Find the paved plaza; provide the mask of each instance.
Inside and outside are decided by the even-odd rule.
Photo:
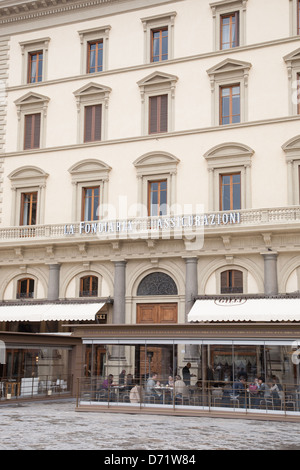
[[[113,450],[117,451],[150,450],[187,450],[191,451],[200,450],[300,450],[300,424],[275,422],[194,417],[175,417],[105,413],[75,412],[75,400],[62,400],[54,402],[40,402],[12,403],[0,406],[0,450]]]

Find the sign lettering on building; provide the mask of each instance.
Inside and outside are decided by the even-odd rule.
[[[239,224],[241,220],[240,212],[227,212],[225,213],[176,216],[139,219],[107,221],[81,222],[78,224],[66,224],[64,227],[64,235],[85,234],[101,234],[136,233],[141,233],[150,230],[171,231],[193,229],[209,226],[219,226],[231,224]]]

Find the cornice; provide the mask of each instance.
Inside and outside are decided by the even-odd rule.
[[[120,2],[120,0],[36,0],[32,1],[4,1],[0,7],[0,24],[4,24],[33,19],[44,16],[67,12],[73,10],[86,8],[110,4],[114,4]]]
[[[101,8],[114,7],[114,11],[123,10],[121,5],[131,4],[131,10],[134,3],[133,8],[141,8],[141,1],[129,0],[35,0],[31,1],[17,0],[0,0],[0,25],[5,25],[35,20],[39,18],[47,18],[48,16],[59,15],[81,10],[96,9],[98,15],[102,13],[98,9]],[[184,0],[148,0],[143,7],[148,7],[171,2],[183,1]]]

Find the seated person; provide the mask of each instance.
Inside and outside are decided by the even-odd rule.
[[[147,396],[151,396],[157,398],[161,398],[161,394],[156,390],[155,391],[155,387],[157,384],[157,377],[158,377],[156,372],[152,372],[151,377],[148,378],[146,386],[146,394]]]
[[[189,393],[189,388],[181,378],[178,374],[175,379],[174,389],[175,395],[175,399],[178,398],[188,398],[190,394]]]

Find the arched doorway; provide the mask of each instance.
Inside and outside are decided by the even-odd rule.
[[[148,297],[146,302],[137,303],[137,316],[136,322],[139,324],[171,324],[178,322],[178,305],[175,301],[170,302],[171,295],[173,300],[178,294],[178,290],[175,282],[168,274],[160,272],[155,272],[145,276],[137,287],[137,296],[141,298]],[[146,347],[142,346],[136,350],[136,364],[143,365],[143,367],[139,367],[139,373],[145,377],[149,376],[150,372],[156,371],[160,380],[166,380],[169,375],[173,375],[176,368],[177,361],[177,357],[174,357],[172,346],[167,345],[163,346],[153,344]]]
[[[177,287],[173,279],[167,274],[160,272],[155,272],[144,277],[140,283],[137,290],[137,296],[151,296],[154,302],[140,303],[137,304],[137,323],[177,323],[177,302],[168,302],[166,298],[168,296],[173,296],[178,295]],[[161,301],[163,297],[164,301]]]

